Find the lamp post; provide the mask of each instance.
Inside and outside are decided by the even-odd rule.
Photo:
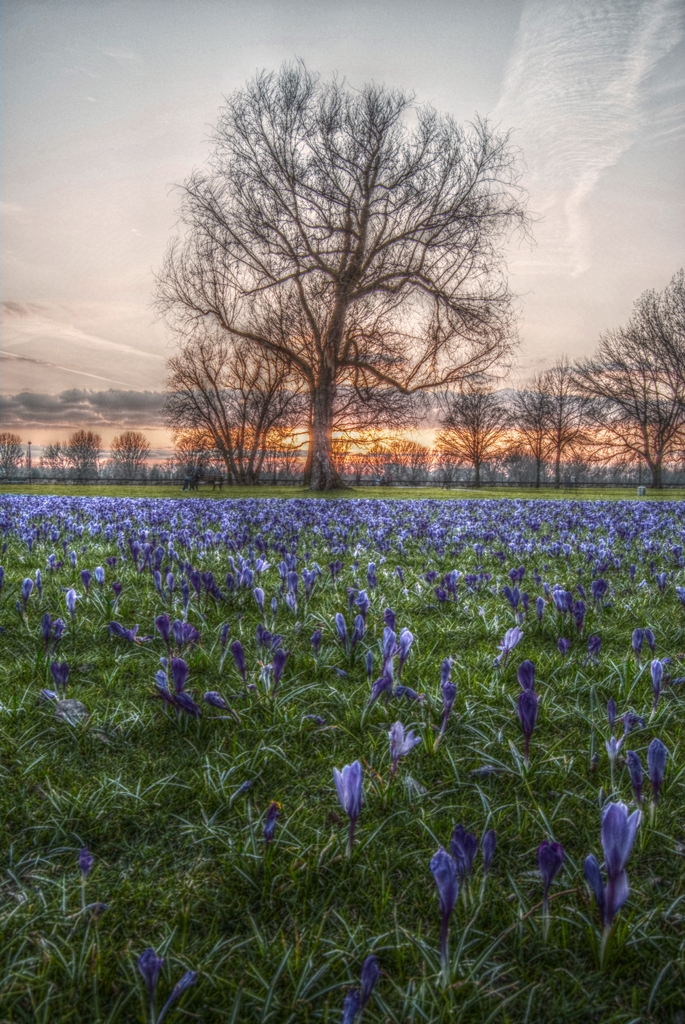
[[[31,484],[31,446],[32,442],[30,440],[27,442],[28,448],[27,461],[28,479],[28,483]]]

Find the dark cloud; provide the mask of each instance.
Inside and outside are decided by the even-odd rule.
[[[71,389],[55,395],[25,391],[15,395],[0,395],[0,423],[4,428],[33,427],[58,427],[68,429],[74,427],[132,427],[139,428],[163,426],[164,393],[144,391],[146,392],[116,390],[98,391]]]

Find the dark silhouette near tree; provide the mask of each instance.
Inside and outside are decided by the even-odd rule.
[[[247,342],[253,351],[285,358],[306,387],[311,406],[306,477],[312,490],[330,489],[342,483],[332,461],[332,438],[340,392],[354,393],[361,401],[379,389],[408,394],[451,386],[487,369],[511,349],[513,316],[501,247],[514,228],[526,225],[509,138],[481,119],[465,129],[401,92],[369,84],[358,93],[339,80],[323,83],[300,62],[273,74],[261,73],[228,99],[220,115],[207,169],[193,174],[183,186],[180,213],[185,235],[171,245],[157,283],[158,310],[177,331],[193,330],[199,322],[215,324],[232,337]]]
[[[651,290],[644,292],[634,304],[633,312],[626,326],[605,333],[600,339],[596,355],[577,364],[575,374],[577,386],[593,403],[592,412],[595,431],[595,450],[597,458],[605,462],[619,460],[644,462],[651,470],[653,488],[661,488],[663,463],[669,459],[682,459],[685,448],[685,278],[682,268],[661,293]]]
[[[545,387],[544,375],[539,373],[534,375],[524,388],[513,392],[511,400],[512,424],[516,433],[512,448],[517,454],[527,455],[533,459],[535,466],[535,487],[540,488],[542,471],[550,450],[549,433],[551,406],[550,397]]]

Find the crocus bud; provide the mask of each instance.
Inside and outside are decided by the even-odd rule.
[[[236,666],[244,681],[246,680],[246,665],[244,651],[242,645],[239,640],[235,640],[231,646],[231,649]]]
[[[275,696],[277,687],[281,679],[286,660],[289,654],[290,653],[279,647],[275,652],[273,656],[272,668],[274,684],[273,687],[273,695]]]
[[[659,660],[653,660],[650,667],[651,673],[654,701],[653,705],[656,710],[658,703],[660,694],[664,671],[662,662]]]
[[[542,877],[543,885],[543,901],[547,905],[549,890],[551,885],[556,875],[562,867],[565,858],[563,847],[559,843],[546,840],[539,845],[537,856],[539,869]]]
[[[364,961],[361,970],[361,998],[360,1009],[363,1010],[371,995],[379,978],[380,974],[377,957],[371,953]]]
[[[154,997],[156,988],[161,970],[164,964],[164,958],[158,957],[155,951],[152,947],[147,947],[137,959],[137,967],[144,980],[147,987],[150,1007],[154,1005]]]
[[[611,730],[613,734],[615,724],[617,712],[617,708],[616,703],[613,697],[607,702],[607,712],[609,724]]]
[[[490,829],[484,834],[482,842],[483,869],[484,877],[488,874],[496,848],[496,834],[494,829]]]
[[[347,629],[345,620],[343,614],[339,612],[335,614],[335,623],[337,632],[340,640],[343,645],[346,645],[347,637]]]
[[[534,690],[526,689],[521,692],[518,702],[518,715],[525,739],[525,758],[527,764],[529,757],[530,740],[536,723],[538,711],[538,698]]]
[[[444,969],[447,964],[447,940],[449,919],[456,903],[459,891],[459,885],[456,865],[452,858],[441,845],[429,863],[439,895],[442,926],[441,931],[441,958]]]
[[[520,685],[523,690],[529,689],[534,690],[535,674],[535,664],[529,660],[524,660],[519,666],[517,670],[517,678]]]
[[[76,606],[77,594],[73,588],[66,591],[65,600],[67,609],[71,616],[72,620],[74,619]]]
[[[82,878],[86,878],[90,873],[94,864],[94,856],[84,847],[79,851],[78,865]]]
[[[264,590],[260,587],[255,587],[253,591],[253,595],[261,613],[264,614],[265,597]]]
[[[281,812],[281,804],[273,800],[268,808],[263,829],[263,835],[267,846],[272,841],[275,830],[276,822]]]
[[[167,614],[163,614],[155,618],[155,626],[168,648],[170,646],[171,632],[171,624],[169,616]]]
[[[649,745],[647,757],[649,775],[653,791],[654,804],[658,804],[659,793],[665,774],[667,759],[667,749],[660,739],[656,738]]]
[[[643,776],[642,765],[638,753],[629,749],[626,753],[626,762],[628,769],[631,783],[637,804],[641,806],[642,800]]]

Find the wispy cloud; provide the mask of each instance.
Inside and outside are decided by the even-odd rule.
[[[529,0],[524,9],[496,115],[504,125],[518,129],[516,137],[528,167],[526,178],[533,208],[544,217],[545,245],[537,257],[556,271],[563,265],[576,276],[589,268],[588,232],[585,214],[586,201],[604,174],[628,150],[645,124],[645,85],[656,64],[682,39],[684,18],[681,0]],[[670,130],[672,120],[666,114],[658,130]]]

